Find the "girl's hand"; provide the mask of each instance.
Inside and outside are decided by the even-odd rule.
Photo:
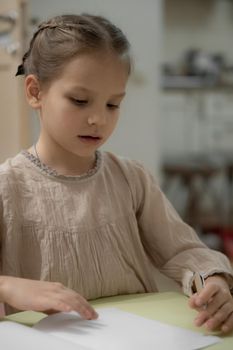
[[[189,302],[189,306],[194,309],[198,310],[198,314],[195,320],[195,325],[200,326],[205,325],[208,331],[212,331],[218,329],[225,333],[229,332],[233,330],[233,299],[229,289],[229,287],[224,277],[219,275],[215,275],[207,278],[205,282],[205,286],[202,291],[198,295],[197,293],[190,297]]]
[[[76,311],[85,319],[96,319],[98,315],[91,305],[80,295],[74,291],[65,287],[60,283],[55,282],[39,281],[20,278],[5,276],[0,276],[0,300],[19,310],[31,310],[51,313],[52,312],[57,312],[64,311],[62,312]]]

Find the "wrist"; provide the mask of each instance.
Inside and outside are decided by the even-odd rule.
[[[219,282],[220,283],[228,289],[229,289],[229,285],[225,276],[223,275],[225,274],[214,274],[212,275],[207,277],[206,280],[207,283],[211,281],[215,281],[214,280]]]

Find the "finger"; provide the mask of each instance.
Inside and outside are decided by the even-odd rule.
[[[76,311],[77,312],[85,319],[96,319],[98,316],[95,310],[90,310],[90,308],[88,307],[80,301],[76,299],[72,301],[72,310]]]
[[[36,311],[40,311],[45,312],[45,310],[54,310],[54,312],[70,312],[72,309],[69,304],[57,298],[53,297],[53,298],[48,297],[45,297],[41,298],[37,301],[35,306],[34,309]]]
[[[47,295],[50,303],[46,309],[50,309],[51,308],[58,311],[66,311],[68,312],[72,310],[78,312],[83,318],[88,319],[97,319],[98,315],[92,306],[80,295],[74,291],[66,287],[62,284],[58,282],[53,282],[49,287]]]
[[[208,330],[214,330],[221,327],[222,325],[229,316],[233,311],[233,305],[229,302],[230,303],[226,303],[210,318],[209,318],[205,325]]]
[[[196,307],[195,303],[196,301],[195,299],[192,304],[195,309],[199,312],[197,316],[194,321],[195,325],[198,326],[198,327],[203,325],[212,315],[216,313],[216,312],[226,301],[227,300],[222,300],[221,297],[220,293],[218,293],[212,298],[210,298],[209,303],[201,307]]]
[[[215,294],[214,298],[211,298],[213,299],[209,301],[207,306],[206,309],[209,315],[211,316],[217,312],[223,305],[229,301],[229,294],[222,291],[220,292],[219,290],[219,292]]]
[[[64,294],[62,298],[62,301],[68,304],[71,308],[73,310],[79,313],[80,313],[81,316],[86,319],[96,319],[98,316],[97,311],[96,313],[95,309],[86,301],[87,300],[77,293],[71,290],[67,290]]]
[[[194,294],[189,298],[188,303],[189,307],[193,308],[194,310],[196,307],[196,303],[197,293]]]
[[[202,310],[194,320],[194,322],[195,326],[199,327],[203,325],[209,318],[209,315],[207,311],[205,309],[203,312]]]
[[[44,310],[43,312],[48,315],[52,315],[58,313],[59,313],[59,311],[51,309],[47,310]]]
[[[196,293],[192,295],[189,300],[188,303],[190,307],[198,311],[198,314],[194,320],[194,322],[195,326],[199,326],[198,327],[202,325],[207,321],[209,316],[205,308],[204,310],[203,307],[197,307],[196,303],[197,297],[198,299],[198,294]]]
[[[207,309],[208,305],[209,302],[210,304],[212,302],[214,298],[212,296],[209,300],[208,303],[203,304],[201,306],[197,306],[197,298],[199,298],[198,294],[196,293],[192,296],[191,296],[188,302],[189,306],[193,309],[197,310],[198,311],[202,311]]]
[[[231,308],[233,309],[232,305],[229,301],[229,296],[225,298],[223,297],[222,293],[219,292],[211,301],[204,310],[203,307],[196,318],[195,318],[194,322],[196,326],[200,326],[210,319],[214,318],[214,315],[217,314],[217,321],[220,316],[221,318],[221,309],[223,312],[223,318],[225,314],[225,319],[230,312],[231,312]],[[214,321],[211,321],[210,326],[213,322],[213,327],[215,327],[216,320]],[[227,305],[227,307],[224,306]]]
[[[196,306],[201,307],[207,304],[215,295],[219,290],[219,286],[216,284],[207,284],[201,291],[197,296],[195,300]]]
[[[225,333],[227,333],[233,330],[233,311],[228,317],[227,319],[223,324],[221,328],[221,330]]]
[[[72,310],[78,312],[83,318],[88,319],[95,319],[99,316],[98,315],[94,309],[81,295],[70,289],[66,287],[60,283],[54,282],[53,285],[53,290],[56,294],[57,298],[58,299],[66,305],[70,307],[68,311]]]

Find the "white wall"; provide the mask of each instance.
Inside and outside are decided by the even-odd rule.
[[[106,16],[122,29],[126,34],[132,46],[135,62],[135,71],[130,80],[126,100],[123,105],[121,118],[118,128],[111,139],[105,147],[106,148],[118,154],[143,161],[146,166],[155,174],[159,174],[159,142],[158,138],[159,132],[159,110],[157,97],[159,88],[158,73],[158,65],[160,61],[162,23],[161,25],[162,11],[162,0],[72,0],[61,1],[47,0],[31,0],[31,13],[33,17],[39,17],[40,21],[57,14],[66,13],[78,13],[87,12]],[[34,123],[33,129],[37,128]]]

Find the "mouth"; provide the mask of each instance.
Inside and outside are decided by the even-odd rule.
[[[78,137],[81,141],[89,143],[97,143],[101,141],[102,139],[102,137],[93,135],[78,135]]]

